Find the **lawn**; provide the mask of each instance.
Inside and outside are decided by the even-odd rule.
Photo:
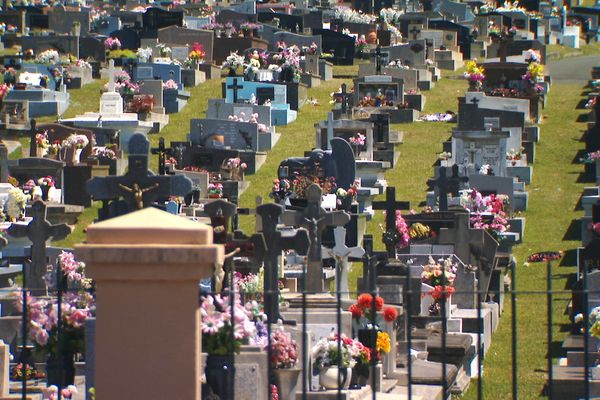
[[[539,397],[546,377],[545,308],[545,269],[543,265],[524,266],[523,262],[531,252],[546,250],[572,250],[580,243],[577,237],[568,234],[572,221],[582,216],[576,205],[585,184],[578,179],[583,167],[573,162],[578,151],[583,148],[580,138],[586,123],[577,122],[578,116],[586,111],[574,109],[581,99],[582,87],[557,83],[553,87],[545,110],[532,183],[528,188],[530,196],[524,244],[514,249],[518,263],[518,349],[519,399]],[[410,201],[413,208],[418,210],[425,199],[426,181],[433,173],[433,165],[442,149],[442,142],[449,137],[454,123],[418,123],[393,125],[392,129],[404,131],[404,143],[398,146],[401,156],[397,167],[386,174],[389,185],[396,186],[398,199]],[[270,151],[266,163],[258,173],[247,177],[251,185],[241,198],[241,207],[253,207],[258,195],[267,201],[277,167],[282,159],[292,156],[299,156],[314,146],[314,124],[326,118],[330,93],[349,80],[335,79],[309,90],[309,96],[317,100],[320,105],[304,105],[294,123],[276,129],[283,135],[277,145]],[[484,396],[495,399],[510,397],[511,368],[510,302],[507,298],[499,330],[494,335],[493,342],[484,364]],[[221,86],[218,80],[208,82],[191,90],[192,96],[186,108],[180,113],[170,115],[170,123],[159,135],[151,135],[152,144],[156,145],[160,136],[165,136],[167,142],[184,138],[189,130],[189,118],[201,118],[205,115],[208,98],[220,97]],[[465,92],[466,82],[455,77],[461,75],[459,71],[441,80],[434,89],[425,93],[427,99],[425,112],[457,111],[457,98]],[[83,89],[71,91],[73,103],[66,116],[97,109],[101,82],[97,81]],[[559,341],[565,334],[561,326],[568,322],[563,313],[568,300],[568,293],[559,293],[555,297],[553,313],[555,319],[554,340]],[[561,266],[555,265],[553,271],[554,287],[558,290],[565,290],[569,276],[574,270],[574,261],[570,251]],[[58,245],[70,246],[84,239],[83,229],[96,217],[97,208],[92,207],[83,213],[74,234]],[[379,225],[384,220],[379,212],[368,227],[368,232],[375,234],[376,248],[382,249]],[[241,227],[248,233],[255,229],[252,217],[241,217]],[[357,67],[335,68],[334,75],[356,75]],[[354,268],[349,281],[353,287],[361,268]],[[475,399],[477,395],[474,383],[464,398]],[[151,165],[156,168],[156,157],[152,157]]]

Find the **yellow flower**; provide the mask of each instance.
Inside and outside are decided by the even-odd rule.
[[[597,321],[591,326],[590,331],[590,335],[597,338],[600,338],[600,322],[598,321]]]
[[[391,346],[390,339],[389,335],[385,332],[378,332],[377,336],[376,347],[377,351],[381,353],[389,353],[391,350]]]

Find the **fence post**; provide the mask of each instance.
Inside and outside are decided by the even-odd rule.
[[[212,229],[205,225],[185,220],[154,208],[147,208],[142,210],[92,225],[87,230],[87,243],[75,246],[77,257],[86,262],[89,276],[95,280],[97,300],[96,325],[96,393],[99,399],[109,397],[115,400],[139,398],[172,398],[175,389],[179,398],[200,400],[201,354],[201,321],[199,303],[199,280],[211,276],[215,262],[224,262],[224,246],[212,244]],[[132,382],[147,382],[140,385]]]

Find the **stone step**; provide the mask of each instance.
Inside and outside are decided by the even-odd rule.
[[[441,386],[429,385],[413,385],[411,387],[411,395],[410,399],[408,397],[408,390],[407,386],[398,386],[389,393],[387,394],[380,394],[377,399],[402,400],[407,399],[407,400],[443,400],[443,389]]]

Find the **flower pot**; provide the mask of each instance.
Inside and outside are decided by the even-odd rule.
[[[276,385],[278,389],[279,398],[282,399],[296,400],[296,395],[298,380],[301,370],[294,368],[278,368],[273,370]]]
[[[214,199],[218,199],[222,197],[222,194],[218,193],[209,193],[208,196],[209,198]]]
[[[221,36],[221,29],[214,29],[215,36],[216,38],[220,38]]]
[[[340,199],[340,203],[338,206],[338,208],[339,210],[350,211],[353,199],[351,196],[347,196],[345,197]]]
[[[229,68],[229,72],[228,75],[231,76],[237,76],[237,68]]]
[[[75,148],[72,154],[72,162],[73,164],[77,164],[80,163],[81,154],[83,149],[81,148],[77,148],[76,150]]]
[[[212,392],[219,398],[225,400],[233,399],[234,381],[234,375],[235,375],[233,359],[233,355],[216,355],[210,354],[207,356],[205,369],[206,381],[212,390]]]
[[[319,374],[319,384],[326,389],[331,390],[337,390],[339,386],[339,388],[344,389],[348,389],[350,384],[352,372],[352,368],[343,368],[339,369],[338,366],[329,366],[322,369]],[[338,377],[340,378],[340,382],[338,382]]]
[[[246,73],[245,80],[250,81],[254,81],[256,77],[256,73],[251,69],[249,69]]]
[[[73,354],[65,353],[63,356],[60,364],[54,353],[48,355],[46,363],[47,385],[57,385],[55,386],[65,387],[74,383],[75,371],[74,359]]]
[[[39,146],[37,146],[36,149],[36,157],[40,158],[44,157],[47,153],[47,148],[43,148]]]
[[[49,196],[48,198],[50,187],[51,186],[45,185],[41,185],[40,188],[42,192],[42,200],[44,201],[48,201]]]

